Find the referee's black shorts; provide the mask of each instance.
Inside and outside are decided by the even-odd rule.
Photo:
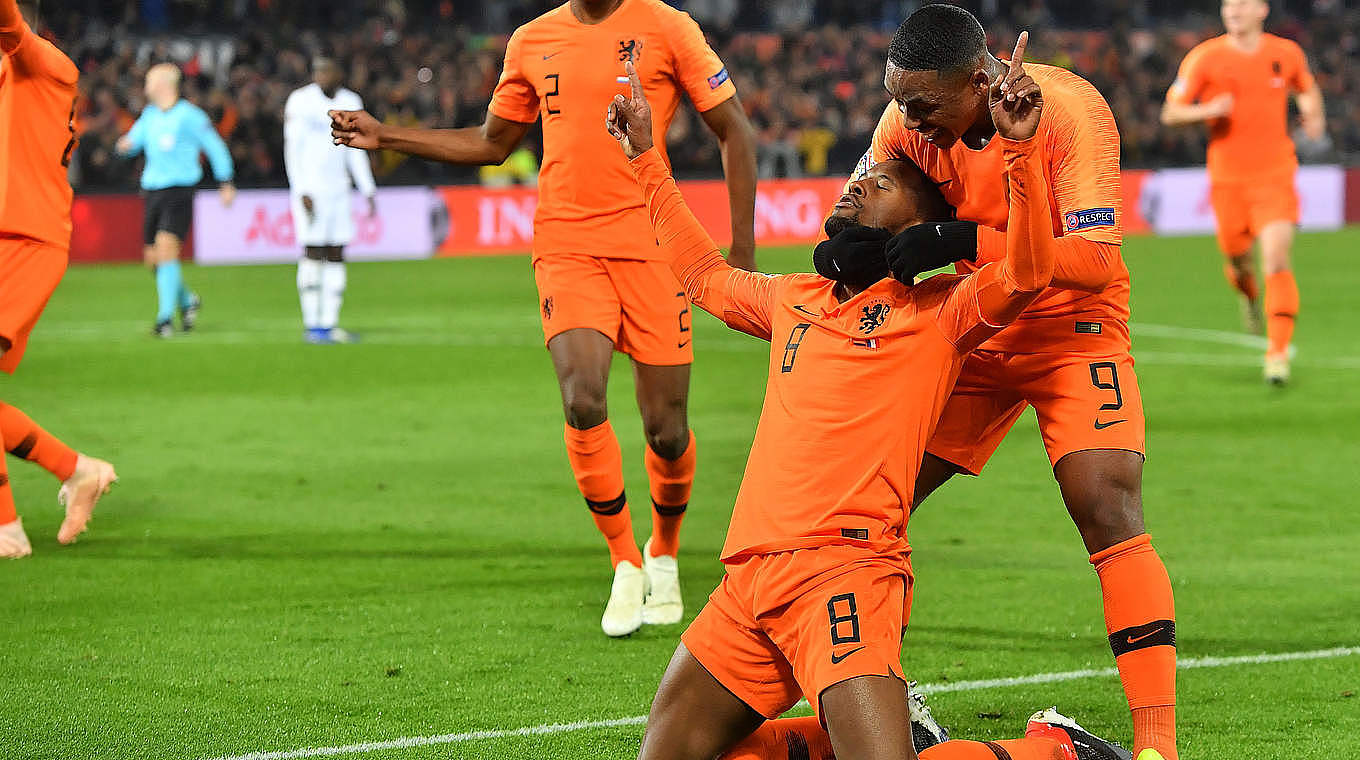
[[[195,191],[194,187],[171,187],[162,189],[147,191],[145,198],[144,244],[149,246],[153,244],[157,233],[163,231],[171,233],[182,241],[187,238],[191,226],[193,211],[193,200]]]

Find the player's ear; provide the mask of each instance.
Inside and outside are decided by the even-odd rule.
[[[991,78],[986,68],[980,65],[971,73],[969,82],[976,95],[985,99],[988,97],[991,84]]]

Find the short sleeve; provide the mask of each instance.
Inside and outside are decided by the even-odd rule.
[[[708,111],[736,95],[736,89],[723,62],[708,44],[700,27],[687,13],[675,11],[667,24],[667,39],[671,52],[674,78],[684,90],[698,112]]]
[[[1082,93],[1058,103],[1044,116],[1052,116],[1046,138],[1046,171],[1062,236],[1078,236],[1094,242],[1118,245],[1122,243],[1122,204],[1119,162],[1119,137],[1112,113],[1093,88],[1089,93]]]
[[[538,118],[539,98],[534,87],[522,70],[523,27],[515,31],[507,44],[502,73],[493,93],[488,111],[492,114],[506,120],[523,123],[532,123]]]
[[[1168,91],[1166,98],[1168,102],[1181,105],[1193,103],[1198,100],[1206,85],[1207,77],[1204,48],[1196,47],[1189,52],[1182,61],[1175,79]]]
[[[1316,83],[1308,64],[1307,58],[1300,46],[1291,41],[1289,43],[1291,63],[1291,72],[1289,82],[1291,91],[1296,94],[1306,92],[1314,88]]]

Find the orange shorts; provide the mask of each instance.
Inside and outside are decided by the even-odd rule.
[[[1023,354],[976,350],[968,358],[926,451],[977,475],[1026,407],[1034,406],[1050,463],[1054,465],[1063,457],[1077,451],[1101,449],[1129,450],[1143,455],[1145,448],[1145,423],[1141,398],[1132,356],[1125,352],[1113,354],[1068,353]]]
[[[0,237],[0,338],[9,345],[0,358],[0,371],[12,374],[19,364],[25,351],[29,336],[44,308],[65,273],[68,257],[66,249],[28,238],[18,237]]]
[[[1264,226],[1272,222],[1284,221],[1297,225],[1299,219],[1299,202],[1294,182],[1294,173],[1292,171],[1251,182],[1211,182],[1210,197],[1216,220],[1217,237],[1221,249],[1226,255],[1236,256],[1249,252],[1253,242]]]
[[[892,676],[905,681],[900,661],[902,636],[909,617],[912,581],[908,554],[886,556],[864,547],[839,545],[754,556],[728,566],[720,585],[682,636],[682,643],[710,674],[747,705],[768,718],[777,718],[805,696],[820,715],[820,693],[836,683],[865,675]]]
[[[683,289],[666,263],[654,261],[602,258],[588,255],[556,254],[535,259],[533,263],[545,343],[564,331],[579,328],[593,329],[609,337],[617,349],[643,364],[666,366],[690,364],[693,360],[690,308]]]

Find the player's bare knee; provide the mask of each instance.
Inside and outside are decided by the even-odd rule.
[[[682,415],[679,420],[670,419],[644,422],[644,431],[647,444],[651,450],[664,459],[674,460],[682,456],[688,447],[689,437],[689,431],[685,420]]]
[[[1055,470],[1064,502],[1089,552],[1093,553],[1143,533],[1144,527],[1141,494],[1141,458],[1131,452],[1089,452],[1084,456],[1072,455],[1061,460]]]
[[[563,379],[561,387],[564,412],[567,422],[571,427],[584,430],[600,424],[607,418],[607,398],[605,385],[576,375],[572,375]]]

